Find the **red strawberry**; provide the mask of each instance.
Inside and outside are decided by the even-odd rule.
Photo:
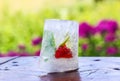
[[[73,57],[72,54],[71,50],[67,47],[66,47],[65,43],[64,45],[62,45],[56,50],[55,54],[55,58],[72,58]]]

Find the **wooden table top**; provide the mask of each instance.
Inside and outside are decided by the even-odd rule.
[[[57,73],[45,75],[41,76],[41,73],[44,73],[39,70],[39,66],[38,61],[39,61],[39,57],[34,56],[32,57],[4,57],[0,58],[0,81],[120,81],[120,58],[118,57],[80,57],[79,60],[79,70],[77,71],[62,73]]]

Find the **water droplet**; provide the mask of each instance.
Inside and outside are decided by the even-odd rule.
[[[120,68],[112,68],[115,70],[120,70]]]
[[[5,68],[4,70],[6,71],[11,69]]]
[[[100,59],[94,59],[96,60],[92,60],[95,61],[100,61]]]
[[[13,62],[11,63],[19,63],[15,61]]]
[[[15,65],[11,65],[14,66],[20,66],[17,64],[13,64]]]

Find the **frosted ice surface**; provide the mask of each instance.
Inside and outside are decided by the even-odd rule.
[[[60,20],[53,19],[49,19],[45,21],[44,31],[42,45],[40,59],[40,70],[43,71],[48,72],[46,73],[57,72],[61,72],[77,69],[78,67],[78,23],[74,22],[76,21]],[[71,50],[73,55],[72,56],[74,57],[70,58],[62,58],[56,59],[54,55],[55,55],[55,51],[65,39],[65,38],[67,34],[70,38],[68,42],[67,41],[67,45]]]

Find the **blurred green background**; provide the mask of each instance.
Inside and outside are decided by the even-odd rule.
[[[74,20],[78,22],[82,22],[84,21],[89,23],[93,25],[96,25],[96,23],[103,19],[115,19],[119,24],[120,18],[120,0],[57,0],[59,1],[53,0],[0,0],[0,53],[6,55],[10,51],[19,51],[19,50],[18,46],[22,44],[23,45],[26,47],[26,51],[30,53],[30,55],[34,55],[35,51],[40,49],[40,45],[34,47],[30,41],[36,37],[42,37],[44,24],[44,20],[50,18],[65,19],[70,20]]]

